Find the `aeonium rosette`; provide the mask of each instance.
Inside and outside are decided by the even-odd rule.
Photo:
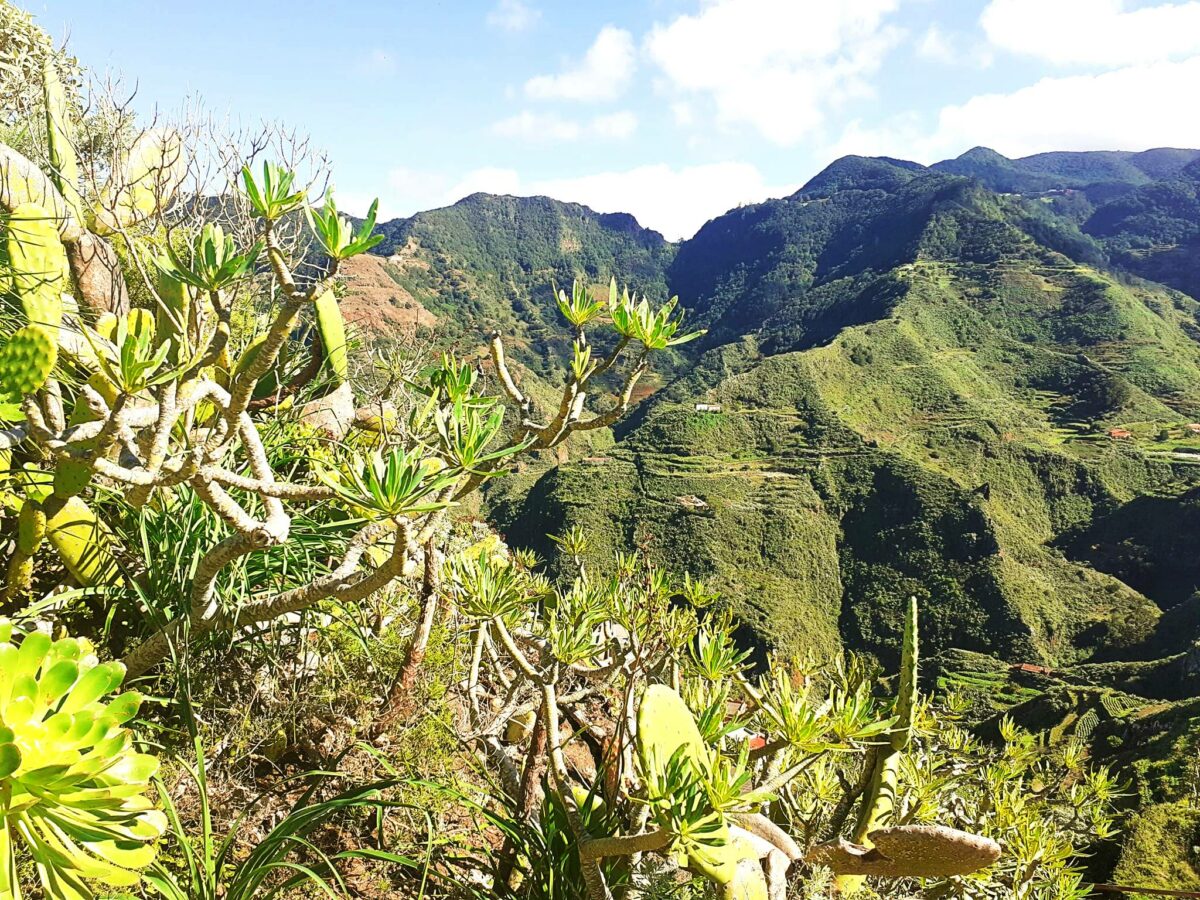
[[[109,697],[122,683],[126,671],[119,662],[98,662],[89,641],[67,638],[56,640],[35,631],[14,644],[12,624],[0,618],[0,898],[21,898],[18,864],[26,855],[32,860],[46,896],[71,900],[94,897],[89,881],[109,887],[128,887],[140,882],[140,870],[152,861],[167,821],[145,795],[149,781],[159,768],[156,757],[135,751],[131,732],[124,725],[137,714],[142,698],[135,691]]]

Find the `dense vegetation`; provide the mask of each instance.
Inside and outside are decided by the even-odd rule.
[[[1121,765],[1144,802],[1188,803],[1186,783],[1173,774],[1191,752],[1188,698],[1200,692],[1190,661],[1197,617],[1187,524],[1196,484],[1199,353],[1196,296],[1144,281],[1121,243],[1097,224],[1134,201],[1174,196],[1193,171],[1195,151],[1151,151],[1141,154],[1051,154],[1015,162],[982,150],[928,170],[903,161],[849,157],[833,164],[792,197],[732,210],[666,256],[665,279],[709,333],[689,348],[690,370],[664,385],[622,426],[613,447],[572,449],[573,461],[546,469],[539,464],[488,489],[489,507],[510,539],[556,558],[546,533],[579,526],[592,535],[598,559],[616,549],[643,548],[663,565],[697,574],[722,590],[741,620],[772,647],[822,654],[838,644],[895,663],[903,596],[921,597],[926,641],[938,656],[966,651],[989,654],[1006,684],[1009,663],[1042,664],[1068,683],[1128,692],[1128,714],[1089,734],[1088,752]],[[1159,243],[1190,234],[1200,217],[1185,205],[1172,210],[1179,232],[1155,231],[1151,221],[1127,216],[1128,241],[1191,260],[1185,246]],[[1060,716],[1105,715],[1097,693],[1082,693]],[[1027,721],[1047,735],[1072,732],[1051,715]],[[980,722],[1028,697],[1001,691],[1011,702],[974,710]],[[532,218],[545,218],[544,202],[503,198]],[[1162,818],[1149,811],[1136,821],[1141,834]],[[1141,758],[1134,747],[1161,732]]]
[[[1197,604],[1186,539],[1197,491],[1198,298],[1135,277],[1140,260],[1186,243],[1195,152],[1052,154],[1012,162],[982,150],[933,169],[893,159],[843,158],[791,197],[731,211],[679,246],[621,216],[542,198],[472,196],[451,207],[380,225],[340,216],[322,166],[282,130],[227,136],[189,123],[143,122],[84,76],[27,15],[0,0],[0,451],[0,523],[6,570],[0,617],[0,898],[399,896],[550,898],[1014,897],[1077,900],[1104,878],[1175,887],[1196,883]],[[421,310],[405,332],[355,333],[342,316],[364,271],[395,282],[387,301]]]

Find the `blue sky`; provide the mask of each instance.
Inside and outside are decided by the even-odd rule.
[[[629,0],[591,4],[561,0],[403,0],[338,6],[306,0],[208,0],[203,4],[176,0],[27,0],[25,5],[95,73],[114,72],[137,84],[140,109],[178,110],[185,98],[200,95],[209,110],[249,123],[268,117],[301,128],[332,156],[340,205],[358,213],[377,195],[385,218],[447,204],[474,190],[557,196],[605,211],[623,210],[676,239],[732,206],[790,192],[843,153],[884,154],[931,162],[983,143],[1012,157],[1052,149],[1143,149],[1154,146],[1200,146],[1200,1],[1072,0]]]

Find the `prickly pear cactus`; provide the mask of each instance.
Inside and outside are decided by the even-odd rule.
[[[81,586],[119,583],[120,575],[113,553],[113,543],[110,535],[88,505],[80,497],[73,496],[67,499],[55,498],[47,503],[46,539],[58,553],[67,569]]]
[[[156,333],[160,341],[170,338],[173,342],[172,355],[177,361],[184,345],[192,311],[192,300],[190,288],[183,282],[175,278],[167,271],[165,266],[159,265],[156,288],[163,307],[157,310],[156,321]]]
[[[39,504],[32,500],[25,500],[18,515],[17,546],[9,561],[6,580],[2,594],[6,600],[25,594],[31,589],[34,569],[33,560],[45,536],[46,530],[46,516]]]
[[[31,555],[36,553],[46,533],[47,522],[45,513],[40,504],[28,499],[22,506],[18,519],[18,531],[17,546],[21,552]]]
[[[94,465],[79,459],[61,459],[56,462],[53,479],[53,495],[63,499],[75,496],[82,493],[90,483],[94,470]]]
[[[10,213],[22,204],[33,203],[48,211],[64,240],[71,241],[78,239],[83,232],[82,223],[72,212],[52,179],[26,157],[4,144],[0,144],[0,207]]]
[[[332,375],[336,384],[340,385],[348,380],[348,362],[347,339],[344,321],[337,301],[332,291],[326,291],[314,302],[317,324],[324,349],[327,369]]]
[[[19,397],[34,392],[43,386],[54,367],[57,357],[57,346],[53,333],[46,327],[39,325],[28,325],[18,330],[0,349],[0,391]]]
[[[638,713],[638,754],[650,782],[664,783],[668,764],[678,752],[693,765],[701,769],[709,765],[708,753],[692,712],[677,692],[665,685],[651,685],[645,691]],[[679,862],[719,885],[731,885],[737,877],[739,864],[745,856],[745,850],[732,843],[727,825],[722,820],[706,835],[704,847],[688,854]]]
[[[43,71],[43,83],[47,130],[47,144],[50,167],[49,174],[76,220],[83,221],[83,208],[79,188],[79,167],[70,125],[69,109],[66,96],[53,61],[46,59]]]
[[[4,240],[8,263],[5,288],[16,294],[29,323],[56,329],[61,323],[63,312],[62,296],[71,292],[71,276],[65,248],[61,242],[53,217],[41,206],[27,202],[16,207],[11,213],[5,227]]]

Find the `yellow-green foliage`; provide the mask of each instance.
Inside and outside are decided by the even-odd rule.
[[[344,321],[336,297],[332,291],[326,291],[314,303],[317,323],[326,357],[326,364],[336,383],[340,384],[346,381],[348,376],[348,348]]]
[[[34,392],[43,385],[53,369],[57,358],[57,344],[52,333],[45,327],[38,325],[27,325],[16,332],[0,348],[0,389],[13,396],[20,396]]]
[[[3,287],[17,296],[29,323],[53,329],[60,325],[63,312],[62,296],[71,292],[71,278],[66,253],[53,219],[44,207],[31,203],[23,203],[12,210],[5,226],[4,239],[7,262]]]
[[[142,697],[132,692],[110,697],[125,677],[120,663],[99,663],[90,642],[66,638],[56,640],[35,631],[14,644],[11,624],[0,620],[0,897],[20,898],[19,865],[32,857],[46,897],[76,900],[93,897],[88,881],[112,887],[132,887],[140,881],[140,869],[152,862],[167,821],[146,796],[149,781],[159,767],[156,757],[135,751],[131,732],[123,726],[138,713]]]

